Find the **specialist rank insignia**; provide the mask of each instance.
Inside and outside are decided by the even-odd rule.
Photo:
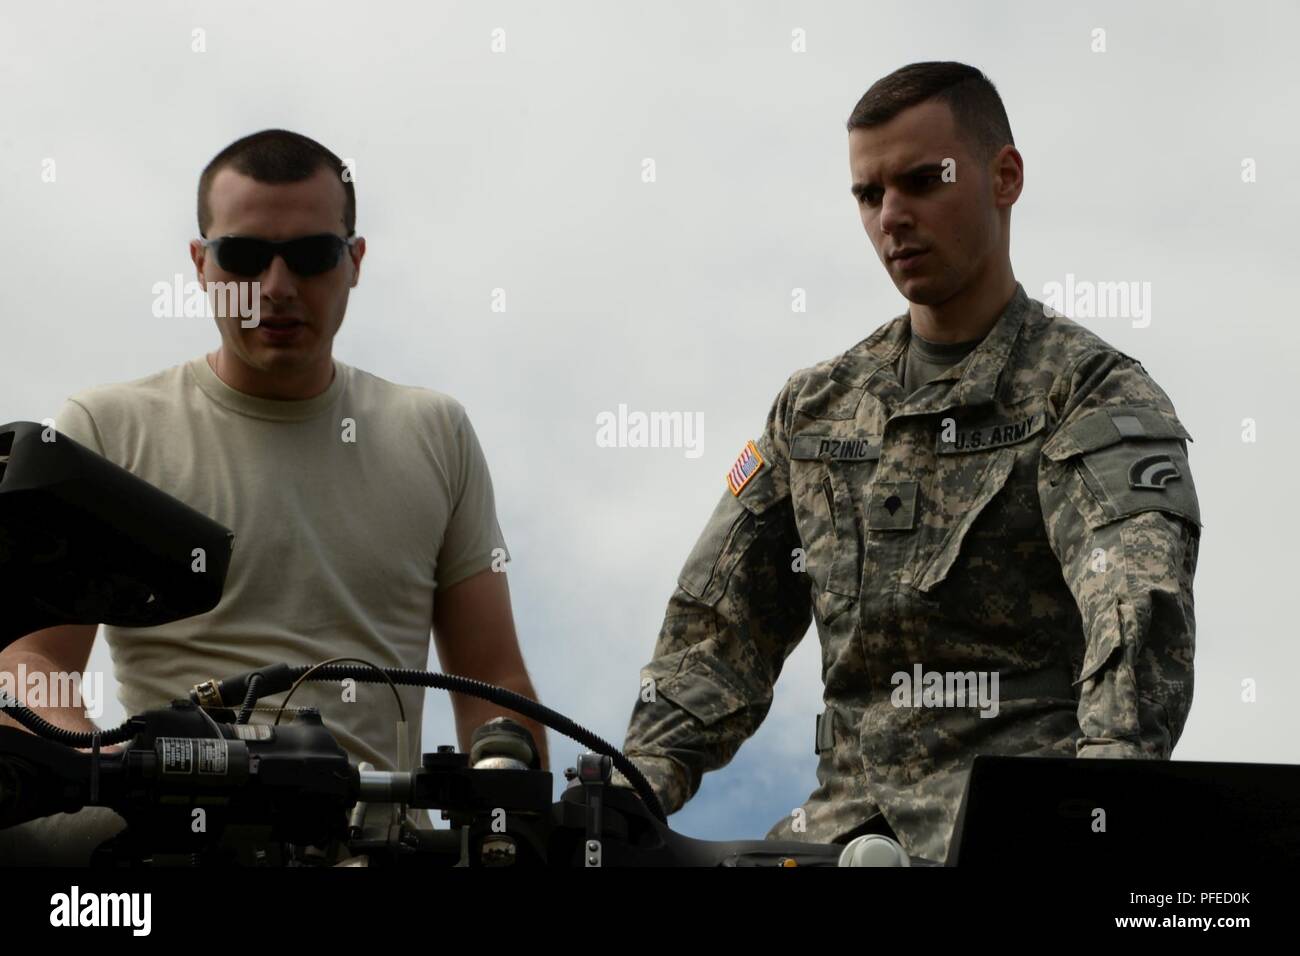
[[[733,495],[738,497],[745,486],[763,466],[764,462],[754,443],[749,440],[727,475],[727,484]]]

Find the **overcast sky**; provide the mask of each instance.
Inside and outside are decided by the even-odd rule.
[[[720,493],[722,477],[790,372],[841,352],[907,308],[871,250],[850,197],[844,119],[870,83],[909,61],[954,58],[983,68],[1001,92],[1025,166],[1025,189],[1012,214],[1012,266],[1031,297],[1064,278],[1151,283],[1151,320],[1079,319],[1143,365],[1170,395],[1195,442],[1189,451],[1205,525],[1196,584],[1196,697],[1176,759],[1299,762],[1297,673],[1294,373],[1297,182],[1284,166],[1299,154],[1294,41],[1300,22],[1294,3],[572,3],[44,3],[0,11],[0,257],[3,331],[0,421],[52,418],[67,396],[95,384],[135,379],[214,349],[219,337],[209,320],[152,318],[153,284],[188,277],[198,173],[230,141],[267,126],[299,130],[356,163],[358,226],[369,247],[335,350],[336,357],[392,381],[446,391],[466,405],[493,471],[521,642],[541,700],[619,743],[676,574]],[[759,837],[814,789],[813,718],[822,706],[815,632],[789,659],[765,726],[672,822],[683,832],[710,838]],[[703,451],[597,447],[596,417],[619,408],[703,414]],[[431,692],[425,710],[425,748],[454,740],[448,699]],[[551,737],[555,770],[571,764],[578,745]],[[1242,680],[1257,680],[1257,701],[1241,702]],[[807,312],[791,312],[794,288],[806,289]],[[114,700],[100,722],[111,727],[124,716]],[[493,289],[505,289],[506,312],[492,311]],[[102,639],[90,666],[110,669]],[[58,178],[42,182],[43,161],[53,158]],[[1255,421],[1257,441],[1243,442],[1243,420]],[[654,159],[655,182],[643,182],[643,160]],[[1243,182],[1243,161],[1254,160],[1256,182]]]

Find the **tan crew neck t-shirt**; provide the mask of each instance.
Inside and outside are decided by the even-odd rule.
[[[309,664],[340,656],[358,657],[381,666],[420,669],[427,667],[435,592],[508,559],[485,457],[463,407],[449,396],[425,388],[397,385],[334,359],[335,376],[325,392],[308,400],[284,401],[251,397],[224,384],[203,356],[136,381],[90,388],[69,398],[56,417],[56,429],[235,531],[232,558],[221,602],[205,614],[150,628],[105,627],[122,704],[131,715],[185,696],[194,684],[274,663]],[[419,763],[423,703],[427,692],[440,695],[434,706],[449,706],[444,693],[401,687],[407,720],[407,753],[397,753],[397,704],[387,683],[357,683],[353,702],[338,683],[309,683],[296,690],[288,705],[318,707],[325,724],[354,761],[367,760],[380,770],[410,769]],[[259,712],[253,723],[271,722],[273,714]],[[284,693],[261,702],[278,706]]]
[[[983,338],[956,343],[938,343],[929,341],[912,331],[907,345],[899,359],[895,370],[905,395],[910,395],[947,369],[961,361],[980,344]]]

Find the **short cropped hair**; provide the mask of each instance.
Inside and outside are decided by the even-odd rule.
[[[350,176],[343,176],[344,163],[339,157],[316,141],[297,133],[281,129],[267,129],[242,138],[229,145],[214,157],[204,169],[199,180],[197,210],[200,235],[206,238],[212,219],[209,198],[212,181],[220,170],[228,167],[259,182],[274,184],[300,182],[310,178],[322,167],[339,174],[345,193],[343,224],[349,237],[354,234],[356,215],[355,188]]]
[[[993,84],[980,70],[965,64],[949,61],[929,61],[909,64],[876,81],[859,100],[847,122],[847,129],[872,128],[886,123],[907,108],[932,99],[942,101],[949,106],[958,131],[980,160],[989,160],[1005,145],[1014,143],[1008,119],[1002,101]]]

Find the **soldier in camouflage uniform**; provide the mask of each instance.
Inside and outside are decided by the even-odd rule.
[[[768,837],[839,843],[863,832],[892,832],[913,856],[943,861],[971,763],[976,753],[1167,759],[1183,728],[1192,699],[1194,632],[1192,587],[1200,530],[1199,508],[1187,459],[1187,435],[1169,398],[1137,362],[1068,318],[1055,315],[1012,280],[1012,293],[982,339],[965,357],[915,390],[899,383],[914,324],[902,314],[838,357],[793,374],[775,400],[760,438],[741,455],[718,505],[679,576],[646,677],[654,682],[635,706],[624,749],[647,776],[670,814],[694,795],[705,772],[725,765],[766,716],[782,664],[814,619],[821,644],[825,710],[817,720],[818,786],[800,810],[774,826]],[[927,672],[998,675],[996,716],[964,706],[900,706],[895,674],[912,674],[918,664]],[[923,284],[899,276],[900,288],[923,295]]]

